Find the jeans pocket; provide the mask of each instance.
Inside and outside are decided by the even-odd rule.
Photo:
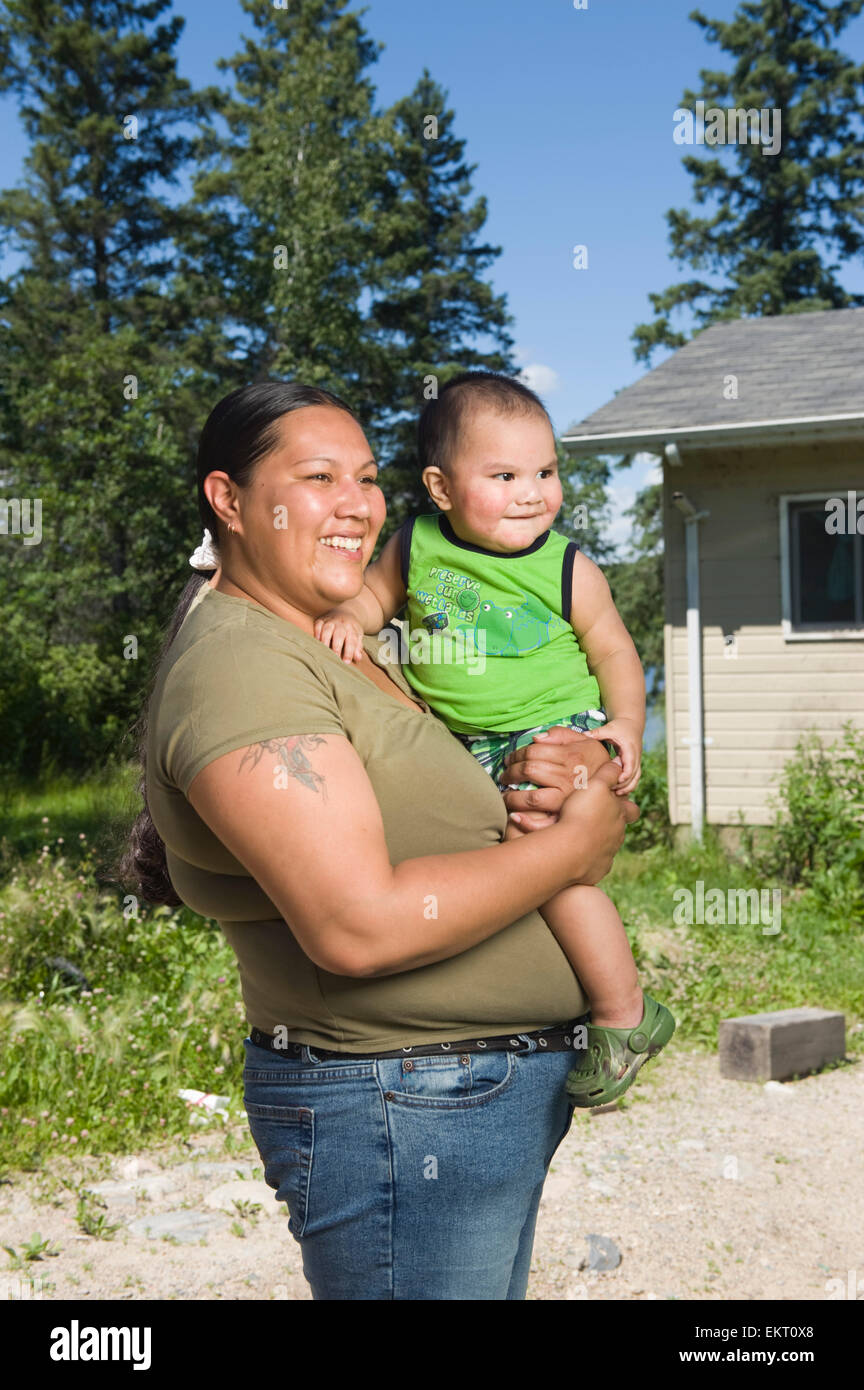
[[[297,1239],[303,1235],[308,1219],[314,1144],[314,1111],[307,1107],[277,1106],[246,1101],[245,1107],[251,1133],[263,1163],[265,1180],[275,1191],[276,1199],[287,1203],[289,1214],[289,1230]]]
[[[472,1109],[487,1104],[507,1089],[515,1078],[517,1063],[513,1053],[501,1051],[425,1056],[395,1060],[380,1064],[382,1080],[389,1100],[408,1106],[454,1110]]]

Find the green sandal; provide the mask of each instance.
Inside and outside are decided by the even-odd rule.
[[[570,1071],[566,1081],[566,1091],[575,1108],[589,1108],[609,1104],[622,1095],[633,1082],[639,1069],[665,1046],[675,1032],[675,1020],[667,1008],[645,995],[642,1021],[634,1028],[616,1028],[587,1025],[586,1057],[583,1065]]]

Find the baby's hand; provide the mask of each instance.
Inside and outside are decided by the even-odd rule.
[[[361,661],[364,654],[363,643],[364,629],[357,619],[339,608],[335,608],[324,615],[314,620],[314,636],[327,645],[346,662]]]
[[[613,761],[620,762],[622,769],[618,784],[615,789],[617,796],[629,796],[637,786],[641,773],[641,757],[642,741],[639,726],[632,719],[622,718],[613,720],[599,728],[586,732],[588,737],[604,742],[613,743],[620,756]]]

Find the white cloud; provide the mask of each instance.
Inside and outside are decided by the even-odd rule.
[[[560,380],[558,374],[549,366],[539,363],[528,363],[518,374],[518,379],[532,390],[542,395],[552,393],[560,388]]]

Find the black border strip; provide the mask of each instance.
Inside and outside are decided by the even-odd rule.
[[[509,552],[496,552],[464,541],[455,534],[445,514],[441,513],[439,517],[439,529],[443,538],[451,544],[464,550],[502,560],[514,559],[526,556],[536,552],[545,545],[551,534],[550,530],[543,532],[530,546],[517,551]]]
[[[576,553],[582,549],[575,541],[569,541],[563,555],[562,572],[561,606],[563,618],[569,623],[571,619],[572,603],[572,583],[573,569]]]
[[[411,518],[403,524],[400,530],[400,564],[402,581],[407,593],[411,545],[415,518]]]

